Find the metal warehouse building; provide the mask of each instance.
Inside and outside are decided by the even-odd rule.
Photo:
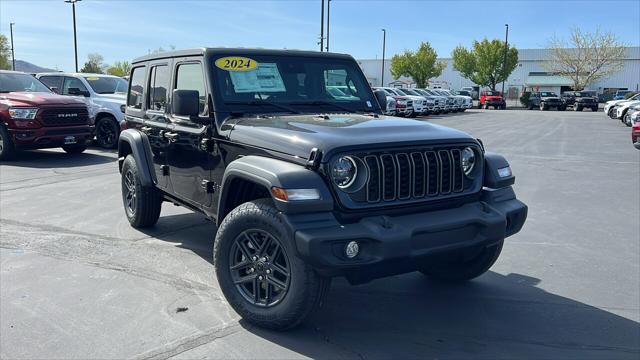
[[[571,81],[563,77],[545,72],[542,63],[549,58],[549,51],[545,49],[519,49],[519,59],[517,67],[505,83],[505,91],[509,90],[509,98],[515,98],[524,87],[537,88],[541,90],[560,92],[570,90]],[[622,70],[596,83],[590,84],[587,88],[596,91],[602,95],[620,90],[640,90],[640,47],[628,47]],[[458,90],[463,87],[476,86],[473,82],[461,76],[459,72],[453,69],[451,57],[442,59],[447,65],[440,77],[430,79],[429,83],[430,87],[438,87]],[[382,59],[363,59],[358,61],[367,78],[372,86],[380,86],[382,78]],[[395,80],[390,71],[390,58],[385,60],[384,86],[401,87],[411,87],[415,86],[412,79],[403,77]]]

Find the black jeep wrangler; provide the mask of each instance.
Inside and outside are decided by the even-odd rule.
[[[558,95],[552,92],[541,91],[543,92],[531,92],[529,96],[527,108],[530,110],[536,107],[543,111],[552,108],[556,108],[556,110],[562,111],[566,110],[566,104]]]
[[[585,108],[589,108],[592,112],[598,111],[598,100],[597,95],[595,91],[571,91],[562,93],[562,99],[565,103],[565,107],[572,107],[574,111],[581,111]]]
[[[119,158],[125,214],[133,227],[153,226],[158,220],[164,201],[198,211],[218,224],[213,253],[217,281],[231,306],[247,321],[265,327],[283,329],[297,325],[321,304],[332,277],[343,276],[354,284],[389,275],[417,271],[442,281],[465,281],[485,273],[498,258],[505,238],[518,232],[525,222],[528,207],[517,199],[512,188],[515,179],[508,163],[502,156],[485,152],[481,142],[462,132],[421,121],[383,116],[386,105],[385,92],[373,92],[356,61],[349,55],[298,51],[205,48],[150,55],[136,59],[132,65],[126,112],[127,128],[119,139]],[[337,97],[326,89],[338,85],[346,94]]]

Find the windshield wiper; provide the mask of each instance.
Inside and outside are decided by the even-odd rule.
[[[251,101],[246,102],[238,101],[229,101],[225,102],[225,104],[236,105],[241,105],[258,106],[269,105],[280,109],[294,114],[299,114],[300,112],[288,106],[272,102],[253,100]]]
[[[315,101],[303,102],[296,102],[291,104],[294,105],[330,105],[345,111],[349,113],[357,113],[358,111],[342,105],[338,103],[330,102],[322,100],[313,100]],[[363,110],[361,111],[363,112],[367,112],[369,111]]]

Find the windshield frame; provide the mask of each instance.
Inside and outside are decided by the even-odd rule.
[[[0,72],[0,76],[11,76],[24,77],[24,78],[28,77],[32,80],[34,84],[41,87],[35,91],[30,91],[25,89],[14,91],[6,91],[0,86],[0,93],[22,92],[33,93],[53,93],[47,86],[34,76],[26,73],[14,72]]]
[[[345,57],[316,56],[312,55],[291,53],[263,53],[236,51],[233,56],[250,58],[259,63],[278,63],[276,70],[286,91],[270,93],[266,91],[245,92],[257,98],[252,100],[248,94],[246,101],[242,100],[241,92],[228,93],[229,89],[233,89],[232,79],[223,72],[227,71],[215,65],[218,59],[230,56],[226,53],[215,53],[207,54],[204,64],[208,75],[208,85],[212,94],[213,108],[214,113],[222,113],[222,119],[226,118],[225,114],[240,116],[245,116],[251,114],[258,114],[287,113],[281,108],[291,107],[301,114],[334,113],[372,113],[383,114],[369,83],[355,60]],[[284,75],[305,74],[305,78],[297,80],[304,83],[311,70],[315,70],[314,76],[309,78],[311,88],[319,91],[322,96],[307,96],[303,94],[291,94],[292,78],[286,79]],[[337,86],[337,90],[345,91],[339,86],[352,86],[358,96],[358,100],[343,98],[328,97],[327,86]],[[322,79],[327,70],[339,70],[344,68],[350,85],[337,85],[327,83],[327,78]],[[282,67],[289,65],[290,73],[283,72]],[[276,104],[271,106],[275,111],[267,111],[269,103]],[[260,106],[250,105],[255,101],[267,106]],[[282,94],[282,101],[275,100],[279,98],[278,94]],[[274,100],[268,99],[273,96]],[[349,96],[357,95],[345,94]]]

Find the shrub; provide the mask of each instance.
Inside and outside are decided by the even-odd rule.
[[[526,107],[528,106],[529,96],[530,96],[530,92],[527,91],[522,94],[519,99],[521,104]]]

